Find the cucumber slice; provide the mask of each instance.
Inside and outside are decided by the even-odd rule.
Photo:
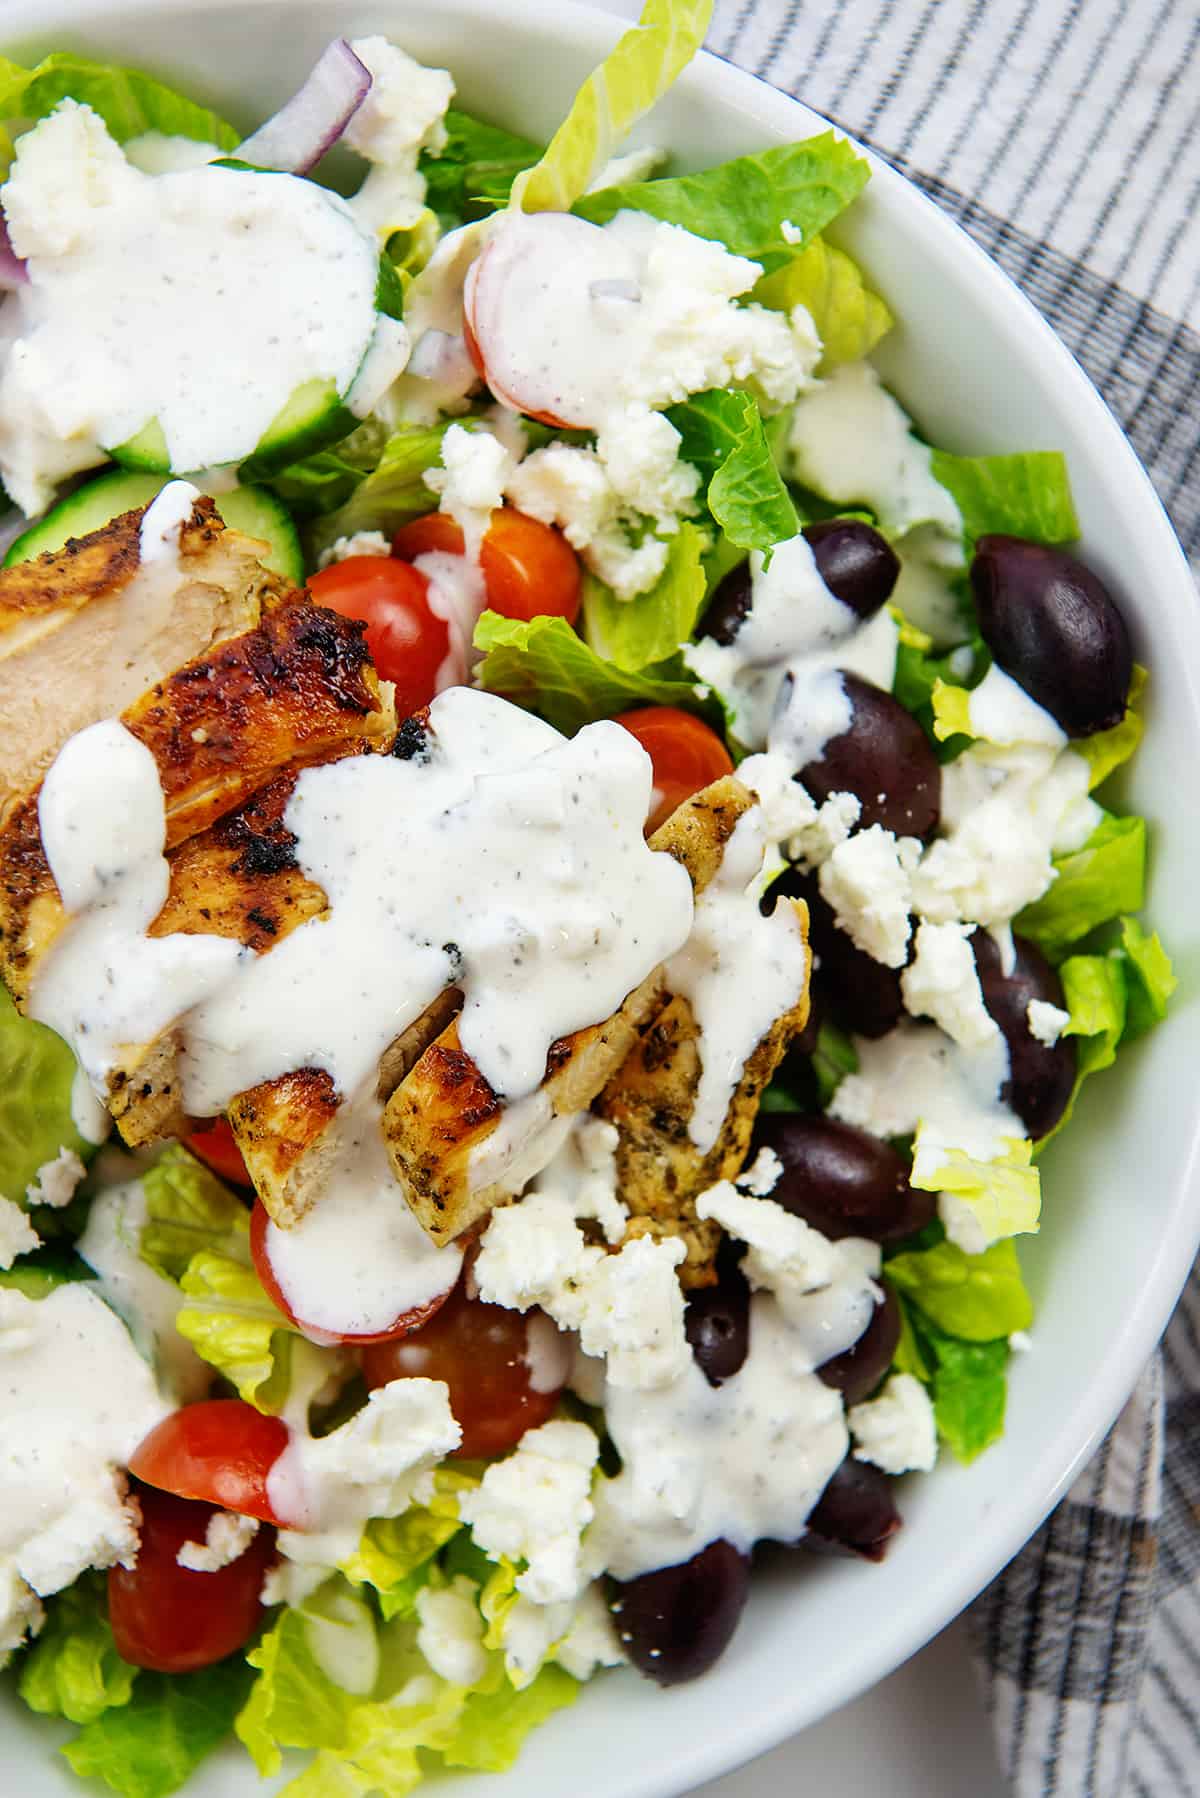
[[[286,467],[343,439],[356,429],[360,421],[343,402],[333,380],[311,380],[297,389],[274,420],[251,455],[241,466],[239,472],[244,481],[254,482],[269,477]]]
[[[3,562],[6,567],[61,548],[68,540],[92,533],[123,513],[147,505],[166,484],[163,475],[115,469],[80,487],[13,542]],[[240,486],[212,497],[225,524],[270,545],[263,565],[295,585],[303,584],[304,562],[297,533],[288,510],[274,494],[261,486]]]
[[[170,459],[164,432],[157,418],[152,418],[133,439],[107,452],[121,466],[127,469],[167,475],[170,471]]]

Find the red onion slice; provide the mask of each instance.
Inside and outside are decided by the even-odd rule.
[[[332,41],[321,56],[299,92],[243,143],[234,155],[256,166],[297,174],[307,174],[339,139],[371,88],[372,74],[343,37]]]
[[[28,283],[29,277],[25,261],[18,257],[12,247],[7,225],[2,209],[0,209],[0,290],[10,290]]]

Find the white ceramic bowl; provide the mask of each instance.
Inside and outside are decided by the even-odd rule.
[[[986,1584],[1037,1527],[1115,1416],[1164,1327],[1200,1235],[1200,1196],[1192,1186],[1200,1123],[1197,907],[1200,831],[1200,614],[1188,568],[1145,474],[1097,393],[1036,312],[970,239],[897,174],[881,166],[838,235],[865,265],[900,320],[879,361],[930,438],[962,453],[1060,447],[1068,457],[1088,557],[1121,597],[1152,675],[1152,721],[1126,797],[1154,821],[1151,914],[1173,951],[1182,982],[1169,1023],[1086,1089],[1076,1123],[1044,1158],[1045,1228],[1021,1249],[1038,1305],[1032,1352],[1013,1361],[1006,1437],[969,1470],[947,1463],[932,1478],[907,1481],[904,1531],[882,1567],[805,1559],[760,1580],[735,1641],[716,1672],[665,1694],[630,1673],[604,1678],[532,1738],[516,1770],[481,1784],[477,1776],[437,1782],[443,1798],[485,1792],[492,1798],[669,1798],[742,1762],[863,1691],[913,1653]],[[613,17],[556,0],[4,0],[3,39],[9,53],[71,47],[157,70],[250,126],[292,91],[332,35],[384,31],[418,57],[453,69],[463,106],[536,137],[554,129],[578,83],[615,39]],[[662,105],[652,134],[691,167],[812,134],[825,124],[797,103],[715,58],[701,56]],[[38,1798],[81,1790],[51,1751],[57,1734],[16,1708],[3,1714],[3,1788]],[[197,1798],[237,1798],[259,1789],[248,1763],[231,1756],[211,1764],[188,1790]]]

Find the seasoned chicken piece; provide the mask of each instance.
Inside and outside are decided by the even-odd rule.
[[[608,1020],[556,1043],[551,1049],[544,1081],[536,1093],[506,1109],[462,1046],[454,1023],[428,1048],[394,1093],[386,1108],[384,1126],[392,1167],[415,1214],[432,1239],[440,1244],[454,1239],[543,1167],[561,1136],[564,1118],[587,1107],[634,1047],[639,1030],[662,1008],[662,970],[655,970]],[[727,776],[683,804],[650,840],[652,848],[671,854],[687,868],[696,891],[702,891],[720,867],[724,846],[753,797],[737,779]]]
[[[173,669],[207,652],[214,643],[248,630],[258,622],[262,605],[280,586],[258,560],[265,546],[223,525],[209,498],[198,500],[180,535],[179,558],[143,564],[140,558],[141,511],[128,512],[92,535],[70,541],[60,550],[0,571],[0,821],[42,776],[67,738],[88,725],[121,712]]]
[[[605,1087],[594,1109],[618,1128],[617,1192],[632,1214],[628,1235],[675,1236],[684,1240],[688,1258],[678,1271],[685,1288],[715,1283],[715,1256],[720,1237],[719,1225],[695,1217],[695,1197],[719,1180],[732,1178],[743,1166],[762,1094],[791,1041],[807,1022],[809,1003],[807,984],[800,1001],[776,1020],[748,1058],[714,1145],[703,1153],[689,1137],[689,1124],[701,1075],[698,1029],[687,999],[674,995],[644,1026],[628,1058]],[[783,900],[794,907],[807,939],[808,913],[802,900]]]

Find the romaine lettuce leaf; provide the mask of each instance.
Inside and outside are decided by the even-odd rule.
[[[358,481],[342,502],[315,521],[309,531],[309,548],[314,557],[341,537],[362,531],[379,530],[389,535],[409,520],[435,509],[438,499],[422,478],[426,472],[440,464],[443,435],[451,422],[470,423],[460,419],[432,427],[410,427],[393,434],[385,443],[375,468]],[[346,483],[349,471],[344,444],[325,456],[286,469],[275,488],[287,502],[295,484],[302,481],[318,504],[340,490],[338,482]]]
[[[507,205],[515,176],[532,165],[544,153],[542,145],[476,118],[453,107],[445,115],[446,144],[436,152],[424,151],[418,165],[425,180],[427,203],[436,211],[444,229],[450,229]]]
[[[1032,1304],[1024,1284],[1013,1240],[1005,1237],[978,1255],[969,1255],[947,1240],[925,1249],[900,1253],[886,1262],[882,1277],[912,1302],[921,1316],[945,1332],[972,1342],[989,1341],[1028,1328],[1033,1316]]]
[[[181,1145],[171,1145],[141,1177],[146,1199],[146,1218],[139,1246],[142,1260],[177,1283],[186,1272],[193,1256],[200,1251],[227,1251],[249,1227],[246,1205],[206,1166]]]
[[[750,296],[757,303],[789,313],[797,303],[804,306],[813,320],[824,350],[819,370],[866,357],[892,327],[894,321],[884,301],[867,287],[853,259],[818,235],[787,262],[757,283]]]
[[[85,1157],[93,1148],[80,1136],[71,1118],[71,1092],[77,1066],[70,1048],[48,1027],[19,1015],[7,991],[0,987],[0,1193],[24,1206],[27,1188],[43,1164],[53,1161],[63,1146]]]
[[[1050,545],[1071,542],[1079,537],[1079,526],[1073,503],[1065,458],[1056,450],[981,457],[959,457],[934,448],[931,465],[933,475],[949,490],[962,516],[964,535],[970,541],[989,533],[1007,533]]]
[[[1144,733],[1143,705],[1149,675],[1144,667],[1135,663],[1124,716],[1119,723],[1107,730],[1072,742],[1071,748],[1090,763],[1089,790],[1094,790],[1119,766],[1133,756]]]
[[[241,135],[220,117],[140,71],[64,53],[50,55],[30,70],[0,57],[0,119],[36,121],[48,115],[62,99],[68,97],[90,106],[103,120],[119,144],[150,131],[207,142],[228,151],[240,143]]]
[[[517,1691],[507,1684],[471,1693],[464,1706],[453,1739],[444,1751],[445,1765],[487,1772],[502,1772],[514,1764],[528,1735],[552,1714],[575,1701],[580,1685],[558,1665],[543,1666],[531,1683]]]
[[[1121,920],[1120,950],[1126,966],[1128,1007],[1125,1039],[1131,1039],[1142,1034],[1165,1017],[1168,1003],[1178,984],[1170,959],[1157,934],[1147,935],[1137,918],[1126,917]]]
[[[129,1703],[138,1670],[118,1656],[108,1620],[104,1575],[86,1574],[48,1603],[45,1626],[24,1655],[20,1667],[18,1693],[28,1707],[39,1714],[61,1716],[78,1725],[89,1724],[108,1710]]]
[[[713,0],[645,0],[638,23],[624,33],[613,50],[580,88],[568,113],[538,163],[518,177],[512,187],[511,204],[525,211],[568,210],[585,192],[635,124],[672,85],[703,42],[711,16]]]
[[[623,673],[633,673],[666,660],[689,640],[705,600],[707,581],[703,563],[704,540],[696,526],[683,521],[669,541],[665,570],[653,587],[629,601],[619,601],[605,584],[589,573],[584,580],[583,624],[588,644]]]
[[[661,220],[683,226],[696,235],[723,243],[732,252],[756,260],[767,275],[790,263],[797,249],[805,246],[852,202],[869,178],[869,166],[844,139],[831,130],[793,145],[781,146],[739,158],[696,174],[664,178],[603,190],[576,200],[573,211],[595,223],[604,223],[622,209],[639,210]],[[782,234],[785,222],[800,237],[788,242]]]
[[[1032,1165],[1032,1142],[1012,1138],[1006,1143],[1004,1156],[988,1161],[977,1161],[961,1151],[926,1141],[923,1127],[917,1130],[910,1183],[921,1190],[949,1193],[969,1205],[990,1242],[1038,1230],[1041,1205],[1039,1173]]]
[[[459,1520],[457,1494],[480,1484],[478,1476],[442,1466],[434,1472],[435,1493],[428,1505],[415,1505],[397,1517],[371,1519],[365,1527],[357,1552],[339,1570],[352,1585],[371,1584],[376,1590],[383,1620],[412,1616],[417,1592],[428,1582],[434,1556],[466,1527]]]
[[[175,1676],[143,1671],[128,1702],[95,1718],[61,1751],[79,1777],[100,1779],[123,1798],[165,1798],[185,1784],[200,1763],[228,1733],[246,1697],[251,1672],[238,1657],[192,1673]]]
[[[920,1334],[933,1365],[932,1392],[937,1432],[962,1463],[970,1463],[1003,1434],[1007,1391],[1006,1370],[1010,1352],[1006,1339],[983,1342],[964,1341],[938,1329],[925,1320]]]
[[[1044,895],[1020,914],[1014,924],[1018,933],[1036,943],[1053,962],[1060,959],[1067,948],[1116,915],[1137,912],[1144,902],[1146,869],[1146,821],[1138,816],[1116,817],[1108,813],[1081,850],[1053,858],[1058,877]]]
[[[704,695],[679,655],[636,673],[623,671],[597,656],[562,617],[540,616],[524,623],[486,610],[476,626],[474,643],[485,655],[476,673],[481,686],[536,712],[568,736],[586,724],[643,704],[672,705],[694,712],[723,729],[723,717],[718,702]]]
[[[1070,1018],[1063,1035],[1078,1038],[1077,1053],[1078,1079],[1111,1065],[1125,1031],[1128,1009],[1128,981],[1126,969],[1120,957],[1105,955],[1074,955],[1062,963],[1059,972],[1064,992],[1064,1004]]]
[[[797,512],[772,456],[757,403],[749,393],[727,389],[716,389],[696,394],[667,410],[666,415],[683,439],[679,455],[702,472],[709,512],[730,543],[740,548],[765,550],[796,535],[800,527]]]

